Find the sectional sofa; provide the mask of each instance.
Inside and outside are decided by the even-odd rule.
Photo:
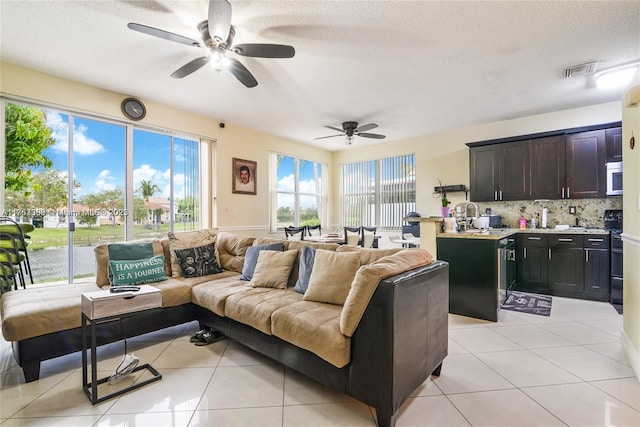
[[[129,337],[196,320],[204,327],[209,327],[327,386],[351,396],[375,408],[379,426],[394,426],[399,406],[431,375],[439,375],[447,351],[448,311],[448,264],[433,259],[427,251],[419,249],[365,249],[351,246],[251,237],[209,229],[182,233],[171,233],[164,239],[122,244],[102,244],[96,247],[96,283],[39,287],[3,294],[0,303],[3,337],[12,343],[14,354],[28,382],[39,379],[40,362],[80,350],[81,294],[108,287],[126,275],[112,275],[110,271],[118,263],[139,261],[134,254],[118,258],[116,248],[144,247],[149,257],[163,260],[151,284],[161,290],[162,306],[160,310],[145,312],[98,328],[98,345],[123,339],[123,329]]]

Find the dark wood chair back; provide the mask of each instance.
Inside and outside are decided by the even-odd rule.
[[[285,234],[285,236],[287,240],[291,240],[290,237],[294,237],[295,235],[300,234],[300,240],[304,240],[304,236],[306,232],[306,231],[305,227],[298,227],[290,226],[284,228]]]

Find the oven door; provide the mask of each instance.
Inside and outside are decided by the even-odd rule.
[[[623,193],[622,163],[623,162],[611,162],[606,164],[607,168],[607,190],[606,195],[622,195]]]

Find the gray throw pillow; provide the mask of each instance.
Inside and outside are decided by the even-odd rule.
[[[299,266],[298,279],[295,284],[294,291],[304,294],[307,290],[314,263],[316,249],[306,246],[302,246],[300,253],[300,259]]]
[[[249,247],[246,252],[241,276],[240,280],[246,281],[250,281],[252,279],[255,269],[260,251],[267,250],[284,251],[284,244],[280,242],[266,245],[258,245]]]
[[[176,249],[175,252],[179,264],[185,277],[197,277],[221,273],[223,272],[218,263],[215,254],[215,245],[212,243],[198,247],[183,249]]]

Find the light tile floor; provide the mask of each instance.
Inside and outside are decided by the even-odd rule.
[[[439,378],[427,380],[401,408],[397,426],[640,426],[640,385],[621,350],[620,341],[622,318],[609,304],[553,297],[552,315],[548,317],[503,311],[497,324],[450,314],[449,331],[449,353]],[[81,359],[78,353],[43,362],[41,380],[26,384],[7,343],[0,340],[0,423],[4,426],[151,426],[375,426],[375,416],[371,408],[345,395],[334,392],[230,340],[199,348],[188,341],[198,327],[196,322],[128,340],[128,349],[163,373],[163,380],[92,407],[81,389]],[[107,376],[114,370],[122,355],[122,342],[99,348],[100,376]]]

